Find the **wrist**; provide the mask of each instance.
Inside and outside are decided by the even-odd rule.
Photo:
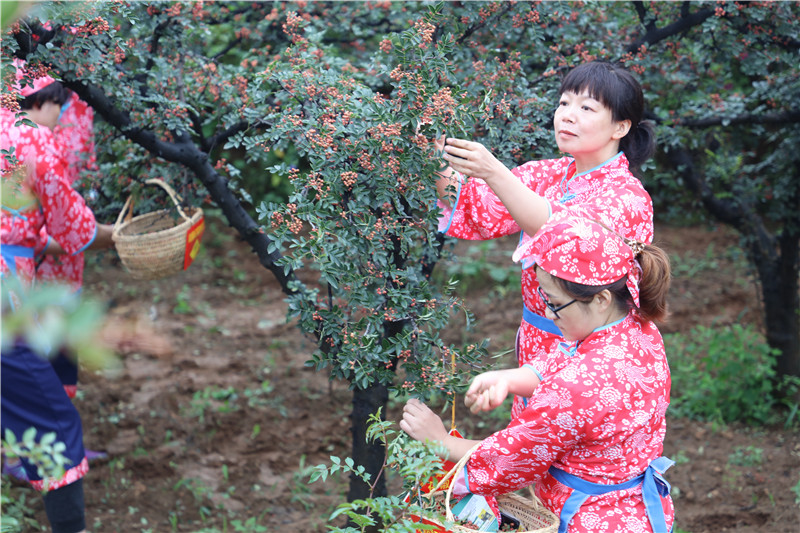
[[[502,184],[506,182],[516,182],[518,181],[515,175],[507,168],[503,164],[499,167],[494,169],[488,173],[484,181],[491,186],[494,186]]]

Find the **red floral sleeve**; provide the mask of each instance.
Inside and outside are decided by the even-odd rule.
[[[56,155],[41,149],[37,154],[34,190],[44,214],[47,234],[58,242],[67,254],[73,254],[83,251],[96,237],[96,223],[94,215],[81,196],[71,186],[66,178],[64,165]]]

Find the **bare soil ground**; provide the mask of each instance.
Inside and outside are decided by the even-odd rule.
[[[202,254],[187,272],[161,281],[134,281],[110,257],[87,269],[85,291],[110,303],[106,338],[115,345],[122,365],[116,372],[81,372],[81,391],[76,403],[83,416],[86,447],[109,452],[109,459],[93,464],[86,479],[87,519],[92,532],[325,531],[329,513],[346,498],[346,479],[310,484],[298,472],[308,466],[329,462],[330,455],[350,455],[350,392],[345,383],[329,381],[327,375],[304,366],[315,346],[285,319],[286,306],[277,282],[223,223],[210,219]],[[669,419],[664,454],[680,460],[668,473],[676,503],[678,528],[693,533],[799,533],[800,511],[793,490],[800,479],[800,434],[779,428],[722,427],[680,419]],[[695,324],[761,322],[756,288],[734,253],[737,238],[723,229],[658,227],[657,240],[678,261],[671,295],[672,319],[662,332],[689,331]],[[470,286],[466,301],[478,318],[476,337],[492,336],[491,347],[499,351],[511,346],[519,315],[519,290],[496,291],[489,283]],[[458,422],[462,431],[478,438],[505,424],[505,420],[489,417]],[[750,466],[733,464],[730,457],[748,448],[762,450],[763,462]],[[47,524],[40,499],[33,493],[26,494],[38,523]],[[513,241],[497,249],[512,249]]]

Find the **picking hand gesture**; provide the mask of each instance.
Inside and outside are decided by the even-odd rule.
[[[489,411],[498,407],[503,403],[508,396],[509,392],[509,384],[507,379],[505,379],[501,373],[491,371],[478,375],[472,382],[465,396],[465,404],[473,414],[482,411]]]
[[[444,443],[448,434],[447,430],[438,415],[432,411],[429,407],[419,400],[413,398],[408,400],[403,410],[403,417],[399,424],[400,428],[417,441],[427,441]]]
[[[443,157],[449,164],[452,169],[470,177],[482,179],[487,182],[494,177],[508,171],[504,164],[497,159],[493,154],[480,143],[456,138],[447,138],[443,148],[444,152]],[[439,149],[441,140],[437,140],[436,145]]]

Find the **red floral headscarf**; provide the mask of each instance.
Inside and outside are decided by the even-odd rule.
[[[639,282],[641,275],[641,268],[635,258],[636,253],[632,247],[637,248],[636,244],[629,245],[622,237],[589,219],[572,216],[565,211],[553,215],[550,219],[531,239],[527,240],[518,247],[513,256],[514,261],[521,261],[526,269],[535,264],[553,276],[568,281],[584,285],[595,286],[608,285],[627,276],[626,284],[636,306],[639,307]]]

